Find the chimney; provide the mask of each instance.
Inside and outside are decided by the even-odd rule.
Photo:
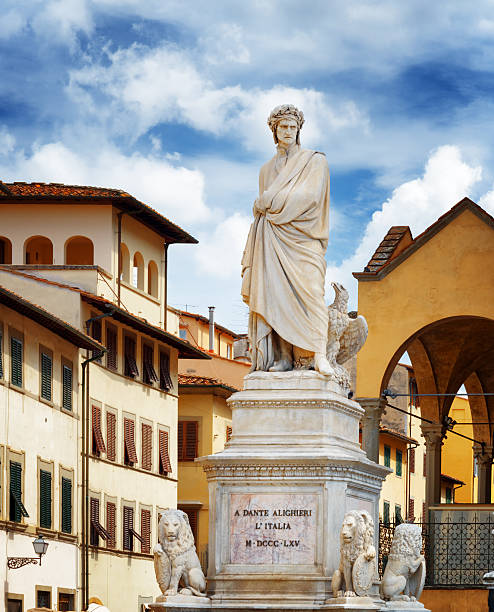
[[[214,313],[215,307],[210,305],[209,310],[209,350],[210,352],[214,352],[214,332],[215,328],[214,323]]]

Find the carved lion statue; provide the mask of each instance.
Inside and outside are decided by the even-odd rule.
[[[158,542],[153,551],[156,578],[163,595],[168,596],[177,594],[180,584],[182,587],[179,592],[184,595],[193,595],[205,597],[206,583],[195,548],[194,539],[187,516],[182,510],[168,509],[161,514],[158,529]]]
[[[415,601],[419,599],[424,586],[426,569],[424,557],[421,553],[422,547],[422,534],[420,526],[412,523],[402,523],[396,527],[381,586],[381,594],[384,599],[393,600]]]
[[[352,510],[345,515],[340,534],[340,565],[333,575],[332,580],[332,589],[334,597],[354,597],[358,595],[365,595],[368,588],[370,588],[375,570],[375,562],[376,552],[373,544],[374,538],[374,524],[371,516],[366,510],[360,511]]]

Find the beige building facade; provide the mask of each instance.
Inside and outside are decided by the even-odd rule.
[[[199,360],[210,358],[204,352],[166,330],[167,272],[167,246],[176,242],[192,243],[197,242],[180,228],[128,194],[115,190],[57,185],[0,183],[0,283],[58,316],[104,345],[106,353],[80,352],[78,356],[78,429],[73,452],[80,457],[78,475],[78,521],[75,537],[78,550],[76,574],[73,581],[78,610],[93,596],[98,596],[111,610],[138,609],[158,595],[151,550],[156,540],[157,524],[160,510],[177,506],[177,475],[178,358]],[[81,373],[81,363],[89,358],[90,362]]]

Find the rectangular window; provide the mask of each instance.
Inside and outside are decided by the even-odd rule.
[[[452,503],[452,490],[450,487],[446,487],[445,490],[445,503],[450,504]]]
[[[402,476],[402,458],[403,460],[402,451],[397,449],[396,449],[396,475],[398,476]]]
[[[415,448],[410,448],[409,451],[409,469],[410,473],[415,473]]]
[[[16,522],[21,522],[22,517],[29,517],[29,516],[22,502],[22,467],[21,463],[14,461],[10,461],[10,491],[9,514],[9,520]]]
[[[106,344],[107,352],[106,356],[107,362],[107,367],[113,370],[117,370],[118,364],[118,339],[117,330],[113,327],[107,324],[106,329]]]
[[[415,517],[415,512],[414,503],[415,503],[413,498],[410,498],[409,500],[408,517],[408,521],[414,521]]]
[[[142,349],[142,360],[143,382],[147,384],[152,384],[159,381],[158,377],[154,368],[154,346],[147,344],[143,344]]]
[[[389,468],[391,465],[391,449],[389,446],[385,445],[384,446],[384,466]]]
[[[61,482],[61,531],[65,533],[72,533],[72,481],[68,478],[62,477]]]
[[[116,416],[113,412],[107,411],[106,416],[106,432],[107,436],[106,445],[106,456],[109,461],[116,461]]]
[[[141,534],[137,533],[134,528],[134,511],[133,507],[129,506],[123,506],[123,550],[133,551],[134,547],[133,543],[135,538],[143,544],[143,539]]]
[[[226,429],[226,442],[229,442],[230,438],[231,440],[232,432],[232,428],[231,426],[227,426]]]
[[[383,504],[383,522],[386,526],[390,524],[390,504],[388,501],[384,501]]]
[[[65,410],[72,411],[73,407],[73,373],[72,364],[66,363],[62,363],[62,406]]]
[[[75,610],[74,601],[74,595],[69,593],[59,593],[58,598],[58,612],[67,612]]]
[[[179,421],[178,426],[178,461],[193,461],[198,455],[198,421]]]
[[[40,355],[40,396],[44,399],[48,401],[52,401],[52,382],[53,364],[51,355],[41,350]]]
[[[41,469],[40,468],[39,475],[39,523],[41,527],[50,529],[52,526],[52,476],[51,472]]]
[[[135,444],[135,424],[132,419],[124,418],[124,461],[125,465],[133,465],[138,463],[138,461]]]
[[[141,465],[142,469],[147,470],[151,470],[152,466],[152,426],[144,423],[142,423],[141,428]]]
[[[92,405],[92,453],[97,456],[106,451],[105,445],[101,428],[101,410],[97,405]]]
[[[116,504],[112,502],[107,502],[106,507],[106,529],[110,537],[106,542],[107,548],[112,548],[113,550],[116,546]]]
[[[136,362],[136,341],[129,336],[125,336],[124,349],[124,374],[129,377],[134,378],[139,376],[139,373]]]
[[[187,332],[186,328],[179,327],[179,337],[184,340],[186,340],[187,336]]]
[[[232,353],[232,347],[229,343],[227,346],[227,358],[230,359],[231,359]]]
[[[170,373],[169,360],[169,355],[161,350],[159,356],[160,379],[159,383],[160,389],[169,392],[173,387],[173,385]]]
[[[397,504],[395,506],[395,525],[401,524],[403,521],[401,511],[401,506]]]
[[[11,361],[11,383],[18,387],[23,387],[23,340],[19,338],[15,337],[11,337],[11,349],[10,353]]]
[[[42,590],[37,590],[36,603],[37,607],[40,608],[44,608],[51,609],[51,593],[50,591]]]
[[[90,518],[91,522],[90,533],[90,544],[93,546],[99,546],[99,537],[101,537],[107,541],[110,539],[110,535],[106,530],[100,523],[99,519],[100,505],[99,499],[91,497],[90,502]]]
[[[141,509],[141,534],[142,539],[141,544],[141,552],[149,554],[150,553],[151,529],[151,514],[150,510],[145,509]]]
[[[166,475],[172,473],[171,463],[169,453],[169,435],[168,431],[164,430],[159,430],[159,454],[160,458],[159,465],[159,473],[162,475]]]

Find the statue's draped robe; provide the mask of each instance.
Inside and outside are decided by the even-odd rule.
[[[273,330],[286,342],[305,351],[326,353],[328,315],[324,300],[325,260],[329,228],[329,170],[324,154],[295,147],[285,156],[279,153],[261,168],[259,196],[254,205],[254,221],[251,226],[242,261],[242,297],[249,307],[249,335],[252,352],[252,366],[254,370],[268,370],[279,357],[274,339]]]

